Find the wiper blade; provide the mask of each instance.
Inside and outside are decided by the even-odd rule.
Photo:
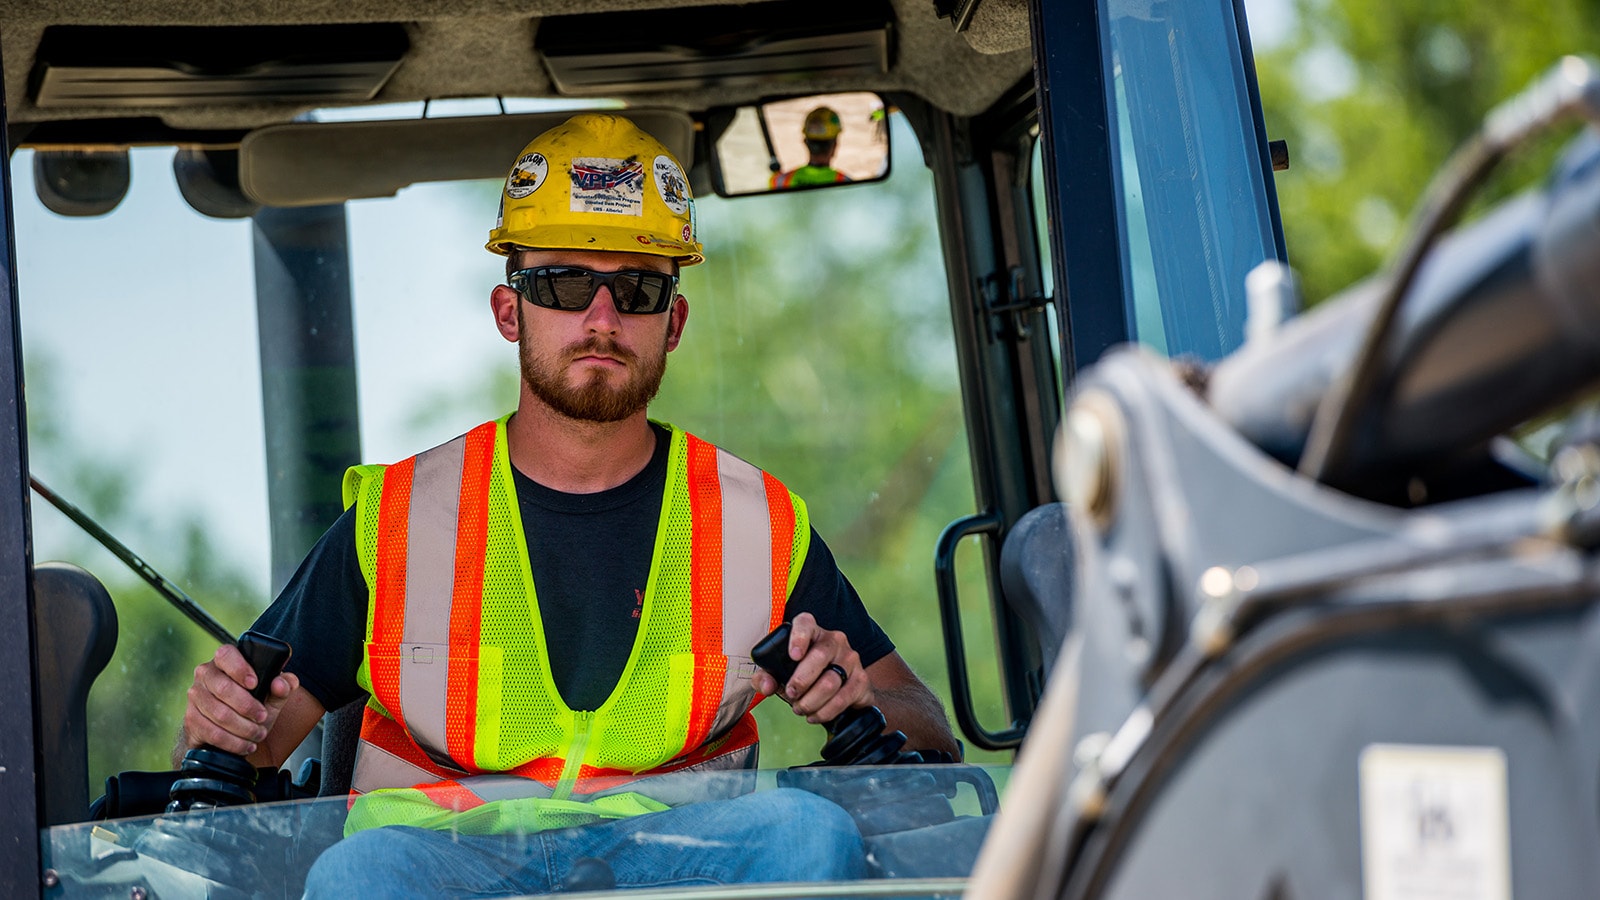
[[[234,643],[236,637],[214,617],[176,585],[157,571],[82,511],[48,488],[30,474],[31,488],[90,535],[143,579],[159,594],[197,625],[223,643]]]

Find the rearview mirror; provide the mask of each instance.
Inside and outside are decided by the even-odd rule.
[[[722,196],[741,196],[884,180],[890,170],[889,131],[885,103],[876,93],[858,92],[790,98],[736,109],[726,130],[716,140],[712,155],[712,174],[715,191]]]

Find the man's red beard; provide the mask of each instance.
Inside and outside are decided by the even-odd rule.
[[[604,423],[622,420],[645,408],[658,392],[666,367],[665,339],[660,353],[654,360],[641,363],[637,354],[620,346],[610,339],[597,335],[567,346],[555,354],[535,355],[528,339],[529,330],[519,308],[519,355],[522,378],[533,394],[561,415],[578,420]],[[592,354],[614,357],[629,366],[626,382],[612,388],[606,371],[593,371],[586,382],[577,387],[568,386],[567,372],[573,359]]]

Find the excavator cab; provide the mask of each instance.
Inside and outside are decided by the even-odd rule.
[[[770,469],[798,492],[874,616],[948,707],[967,749],[964,763],[811,767],[829,737],[771,702],[760,709],[762,768],[660,785],[680,799],[798,786],[843,806],[868,843],[860,882],[706,889],[740,896],[1442,896],[1581,895],[1594,889],[1595,777],[1592,429],[1564,418],[1561,462],[1528,462],[1497,439],[1592,387],[1593,165],[1577,147],[1543,188],[1470,226],[1455,221],[1466,184],[1444,183],[1409,266],[1299,318],[1273,180],[1285,158],[1264,127],[1245,3],[1100,0],[661,0],[638,10],[586,3],[235,4],[200,1],[96,10],[50,1],[0,10],[7,151],[0,399],[0,756],[0,887],[8,897],[296,896],[306,870],[342,833],[354,708],[334,712],[283,773],[237,773],[254,801],[163,806],[159,781],[208,780],[219,770],[173,772],[169,751],[192,668],[248,627],[338,512],[347,467],[402,458],[508,410],[519,376],[482,302],[504,273],[482,246],[517,150],[577,110],[623,111],[679,155],[709,262],[682,276],[695,315],[652,411]],[[1559,117],[1585,117],[1591,82],[1581,59],[1489,121],[1470,173]],[[561,890],[608,891],[604,865],[570,873]],[[155,810],[133,796],[138,772],[155,775]]]

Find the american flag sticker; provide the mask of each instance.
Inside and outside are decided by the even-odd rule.
[[[643,164],[637,159],[622,160],[607,158],[574,158],[570,169],[571,189],[571,210],[577,212],[601,213],[642,216],[643,206],[643,189],[645,174]]]

